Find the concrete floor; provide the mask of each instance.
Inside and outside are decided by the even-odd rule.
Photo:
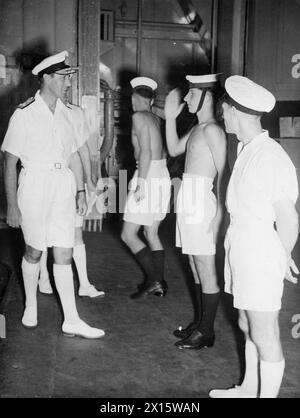
[[[174,247],[174,220],[171,215],[160,228],[167,253],[166,279],[169,285],[169,292],[165,298],[149,297],[139,301],[133,301],[128,297],[143,278],[140,269],[119,239],[119,223],[105,221],[103,233],[85,233],[88,256],[88,269],[91,281],[106,292],[105,299],[95,300],[77,298],[78,309],[82,318],[91,324],[106,329],[106,338],[94,341],[64,337],[61,332],[62,315],[57,297],[38,294],[39,327],[31,332],[23,328],[20,321],[24,302],[19,265],[22,254],[22,238],[20,232],[6,229],[0,229],[0,258],[14,269],[16,274],[9,287],[6,305],[7,339],[0,340],[0,397],[23,397],[142,398],[205,398],[210,388],[229,387],[239,382],[243,366],[242,362],[243,341],[236,327],[236,313],[232,308],[231,297],[223,295],[216,323],[217,340],[213,348],[200,351],[181,351],[174,347],[175,338],[171,332],[180,325],[185,325],[192,319],[192,306],[187,284],[189,280],[186,261]],[[284,398],[300,398],[300,339],[292,338],[292,317],[300,312],[300,287],[286,283],[281,320],[282,337],[286,359],[286,371],[280,396]],[[297,261],[300,266],[299,243],[295,252]]]

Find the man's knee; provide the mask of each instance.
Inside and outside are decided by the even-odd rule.
[[[156,228],[144,227],[143,233],[146,240],[149,242],[157,241],[159,238],[158,233],[158,229]]]
[[[121,234],[121,239],[126,245],[130,246],[135,243],[138,238],[138,228],[134,228],[130,227],[125,223],[124,222],[123,228]]]
[[[42,255],[42,251],[32,248],[34,247],[26,246],[25,257],[26,261],[32,264],[40,263],[39,262],[40,260]]]
[[[246,317],[241,315],[239,317],[238,324],[240,329],[245,335],[249,335],[249,331],[250,331],[248,322]]]
[[[82,227],[76,227],[75,230],[75,245],[79,245],[83,244],[83,240]]]
[[[71,264],[72,260],[73,250],[68,248],[55,248],[53,249],[54,263],[57,264],[62,265],[66,265]]]
[[[252,327],[250,330],[250,335],[252,340],[259,350],[262,349],[278,344],[280,341],[280,336],[279,332],[275,327],[268,329],[261,327]]]

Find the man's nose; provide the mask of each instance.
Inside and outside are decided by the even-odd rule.
[[[65,85],[67,88],[71,87],[71,82],[69,77],[68,75],[65,79]]]

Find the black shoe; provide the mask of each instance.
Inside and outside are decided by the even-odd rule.
[[[210,335],[203,335],[200,331],[196,329],[187,338],[182,340],[175,343],[175,346],[180,349],[199,349],[211,347],[214,345],[215,340],[215,336],[214,334]]]
[[[147,280],[145,279],[141,284],[140,282],[137,286],[137,289],[140,290],[146,285],[147,285]],[[168,287],[168,286],[166,281],[164,280],[160,282],[159,282],[166,291]]]
[[[185,339],[186,338],[198,327],[199,323],[197,322],[192,322],[185,328],[180,328],[174,331],[173,334],[176,337],[181,339]]]
[[[139,288],[138,292],[135,293],[130,296],[132,299],[136,299],[144,297],[150,295],[161,296],[165,296],[167,292],[167,284],[162,282],[150,282],[142,284]]]

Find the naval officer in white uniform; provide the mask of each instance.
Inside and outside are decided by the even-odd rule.
[[[86,338],[101,338],[104,334],[103,330],[91,327],[80,319],[76,306],[71,265],[75,226],[76,204],[80,215],[84,215],[86,208],[86,202],[80,158],[77,152],[76,137],[69,108],[64,105],[62,101],[66,90],[70,87],[70,73],[75,72],[65,62],[68,53],[64,51],[44,60],[33,69],[33,74],[39,77],[42,86],[33,99],[19,107],[11,118],[2,148],[5,153],[5,182],[8,206],[7,219],[8,224],[13,227],[21,226],[26,246],[25,254],[22,261],[22,268],[26,300],[26,304],[22,322],[25,327],[32,328],[38,326],[37,307],[37,289],[40,257],[47,247],[53,247],[54,265],[53,269],[55,282],[64,312],[63,333],[68,336],[80,336]],[[16,168],[18,160],[21,160],[22,168],[17,189],[17,172]]]

